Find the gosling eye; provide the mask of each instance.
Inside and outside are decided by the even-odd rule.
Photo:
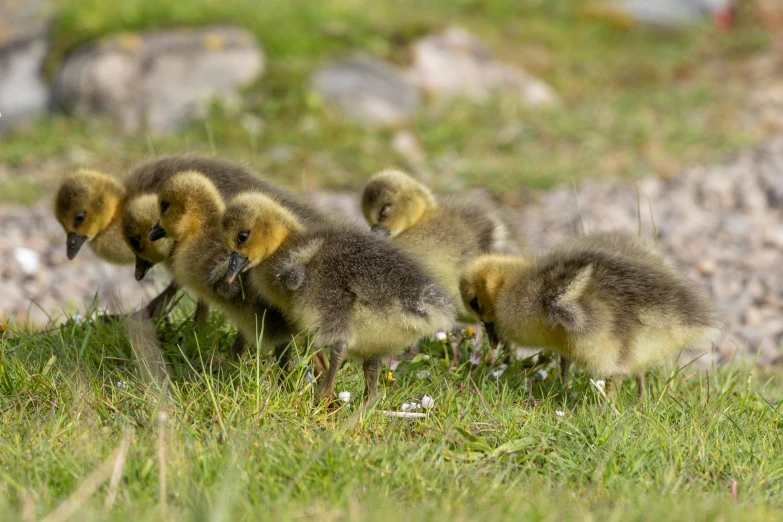
[[[382,220],[386,218],[387,217],[390,210],[390,204],[385,204],[381,209],[379,215],[379,219]]]
[[[132,248],[137,252],[141,252],[141,243],[140,236],[134,236],[129,239],[129,243],[130,243]]]
[[[469,304],[472,310],[478,314],[480,314],[480,309],[479,302],[477,297],[474,297],[470,302]]]
[[[246,242],[249,236],[249,232],[240,232],[237,236],[236,240],[238,244],[242,244],[242,243]]]
[[[161,201],[160,205],[161,213],[162,214],[166,212],[170,206],[170,204],[169,202],[164,200],[165,201]]]
[[[84,212],[80,212],[74,216],[74,225],[77,227],[81,225],[85,220],[85,216],[86,217]]]

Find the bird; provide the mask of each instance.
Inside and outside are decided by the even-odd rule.
[[[504,255],[485,255],[474,260],[464,269],[460,278],[461,301],[485,324],[492,345],[501,339],[560,353],[566,359],[580,365],[592,375],[603,378],[630,375],[636,376],[638,394],[643,396],[645,370],[663,362],[679,351],[716,341],[721,332],[721,324],[714,306],[700,287],[679,272],[642,238],[621,232],[612,231],[589,234],[564,243],[535,258]]]
[[[225,205],[220,193],[212,180],[198,171],[183,171],[168,178],[158,190],[157,198],[160,217],[147,236],[153,243],[166,238],[173,240],[175,245],[167,261],[169,269],[176,283],[202,300],[221,311],[238,328],[240,333],[232,348],[232,355],[239,356],[247,342],[260,342],[263,348],[273,347],[281,366],[287,359],[287,347],[294,333],[280,311],[261,298],[254,292],[247,291],[238,280],[227,284],[223,275],[227,272],[229,253],[220,236],[220,221]]]
[[[362,361],[365,380],[364,399],[367,404],[375,400],[378,377],[383,359],[399,352],[415,340],[450,327],[456,312],[454,300],[446,295],[432,276],[408,254],[394,244],[351,223],[335,223],[306,227],[298,217],[267,195],[250,191],[235,197],[228,205],[220,223],[223,239],[231,254],[226,279],[230,282],[240,273],[247,273],[253,286],[301,330],[313,331],[315,346],[331,348],[328,374],[318,390],[324,400],[333,397],[336,373],[348,356]]]
[[[172,155],[158,158],[147,162],[137,167],[130,176],[135,188],[126,202],[122,216],[122,232],[124,239],[135,255],[136,262],[135,273],[136,280],[141,280],[152,266],[164,261],[171,255],[173,244],[172,238],[163,238],[155,242],[149,241],[148,234],[159,218],[159,207],[153,181],[163,182],[176,173],[192,170],[203,174],[216,186],[222,198],[226,200],[243,191],[253,189],[272,195],[307,221],[314,222],[329,219],[328,214],[308,199],[277,186],[270,181],[240,164],[216,158],[196,155]],[[208,308],[203,303],[199,303],[196,310],[196,323],[204,323],[208,315]]]
[[[150,221],[149,209],[161,184],[176,173],[195,169],[210,177],[226,198],[249,188],[264,190],[282,199],[302,215],[315,219],[323,219],[323,214],[305,201],[279,188],[237,163],[199,155],[179,154],[159,157],[140,164],[122,181],[109,174],[95,170],[80,169],[66,175],[55,196],[55,215],[67,233],[67,257],[72,260],[86,242],[101,259],[116,264],[136,264],[135,275],[139,281],[154,264],[165,259],[170,249],[169,242],[163,242],[153,248],[147,240],[147,233],[157,220],[157,215]],[[179,289],[172,283],[144,309],[149,317],[155,317],[163,310],[164,304],[172,299]],[[197,308],[197,316],[207,316],[203,305]]]
[[[485,196],[473,194],[458,195],[437,199],[430,189],[407,173],[397,169],[385,169],[372,176],[365,185],[361,197],[362,213],[373,232],[390,236],[394,242],[414,256],[436,277],[444,289],[457,302],[458,318],[461,322],[473,321],[471,312],[463,307],[459,295],[459,275],[461,267],[477,256],[489,253],[520,254],[526,252],[525,241],[514,215]],[[459,363],[459,342],[453,344],[452,369]],[[494,363],[496,354],[493,350],[490,363]]]

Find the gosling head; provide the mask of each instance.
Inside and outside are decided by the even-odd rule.
[[[168,258],[173,247],[174,239],[166,238],[153,242],[149,238],[148,234],[159,219],[159,208],[158,199],[155,194],[145,194],[130,200],[126,203],[123,214],[122,229],[124,238],[136,256],[135,274],[136,280],[141,281],[152,266]]]
[[[303,228],[296,217],[283,206],[264,194],[256,192],[247,192],[237,196],[228,204],[221,221],[222,237],[227,247],[231,252],[226,280],[230,284],[240,272],[254,267],[275,253],[285,240],[293,233],[301,232]]]
[[[434,196],[430,190],[405,172],[393,169],[387,169],[376,174],[367,182],[362,195],[362,212],[372,231],[386,235],[396,236],[415,224],[428,212],[432,210],[437,204]]]
[[[466,309],[471,311],[485,326],[492,349],[496,348],[499,343],[498,335],[495,328],[496,316],[496,304],[498,295],[505,285],[507,280],[509,268],[515,265],[525,265],[524,261],[515,257],[496,255],[484,255],[469,263],[461,273],[459,286],[461,299]]]
[[[68,259],[73,259],[77,254],[84,243],[91,240],[111,224],[125,197],[125,189],[119,181],[109,175],[96,171],[85,169],[80,169],[65,176],[55,197],[55,215],[67,234],[66,246]]]
[[[156,242],[166,237],[176,241],[183,241],[219,221],[224,208],[223,202],[219,192],[212,181],[201,173],[194,171],[184,171],[173,176],[163,183],[159,190],[157,199],[160,218],[148,233],[149,241]]]

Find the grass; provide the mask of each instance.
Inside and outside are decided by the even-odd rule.
[[[79,163],[121,173],[153,153],[199,151],[245,161],[290,186],[324,187],[353,189],[375,170],[395,163],[415,169],[439,190],[456,190],[469,185],[482,185],[509,198],[520,191],[547,188],[572,179],[593,178],[610,179],[654,173],[671,176],[690,164],[709,161],[759,141],[766,131],[745,117],[745,99],[753,87],[743,80],[742,66],[768,46],[768,36],[755,22],[752,1],[741,2],[737,27],[723,33],[705,25],[677,31],[630,28],[590,14],[591,3],[581,0],[542,2],[535,0],[378,0],[370,10],[359,0],[265,0],[263,8],[254,0],[132,0],[116,3],[93,0],[59,0],[47,70],[51,77],[68,54],[81,45],[111,33],[177,26],[225,23],[243,26],[256,35],[269,56],[267,73],[245,92],[241,109],[214,107],[207,118],[169,136],[125,135],[107,121],[63,116],[43,119],[32,126],[3,137],[0,160],[16,172],[38,172],[42,161],[56,157],[57,173]],[[448,103],[430,101],[406,128],[417,137],[425,153],[425,165],[414,165],[390,146],[396,129],[365,129],[348,122],[309,89],[308,76],[323,60],[361,49],[403,66],[409,59],[409,45],[414,39],[453,23],[463,25],[483,38],[500,58],[520,66],[550,83],[564,100],[560,107],[544,111],[528,110],[512,97],[499,97],[482,106],[461,99]],[[46,194],[57,176],[37,179]]]
[[[783,516],[781,443],[783,384],[782,376],[732,365],[709,372],[657,370],[650,375],[650,393],[639,403],[629,382],[615,399],[616,414],[590,384],[587,376],[577,372],[568,392],[563,389],[552,363],[531,367],[517,361],[497,380],[488,368],[466,365],[450,373],[443,345],[427,343],[423,355],[402,364],[384,382],[382,400],[361,416],[354,401],[333,411],[313,403],[304,357],[279,385],[277,368],[263,355],[249,354],[238,367],[221,359],[230,344],[231,333],[217,316],[195,336],[192,323],[178,311],[175,320],[157,328],[171,371],[170,397],[165,400],[142,378],[123,326],[70,322],[44,332],[7,331],[0,342],[0,519],[32,521],[52,512],[113,454],[129,428],[133,432],[113,508],[104,513],[107,485],[77,502],[79,520],[255,520],[260,517],[278,520],[406,519],[413,520],[732,520],[776,520]],[[423,420],[394,419],[382,416],[377,410],[395,410],[427,394],[436,402]],[[359,396],[363,381],[357,366],[348,363],[338,377],[337,388]],[[532,396],[527,395],[527,378],[533,381]],[[156,421],[165,410],[167,422]]]

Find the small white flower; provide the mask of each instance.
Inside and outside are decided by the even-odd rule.
[[[123,389],[127,389],[127,384],[125,381],[119,380],[121,381],[117,381],[115,386],[118,388]]]
[[[347,403],[350,401],[351,397],[351,393],[348,391],[341,391],[343,392],[339,392],[338,397],[342,402]]]
[[[85,321],[85,317],[81,314],[76,314],[72,315],[71,318],[75,324],[79,325],[83,323]]]
[[[430,396],[426,395],[422,397],[421,402],[421,407],[428,410],[434,407],[434,399]]]
[[[305,379],[307,383],[311,383],[315,381],[315,378],[312,372],[308,371],[305,375]]]
[[[548,374],[548,372],[547,371],[543,369],[539,369],[537,372],[537,375],[541,378],[539,379],[544,380],[547,378]]]
[[[403,403],[402,408],[402,412],[407,412],[415,410],[420,408],[421,407],[419,403]]]
[[[507,368],[509,366],[506,364],[501,364],[498,370],[495,371],[491,373],[491,377],[496,380],[500,378],[503,374]]]
[[[395,371],[399,365],[399,361],[397,360],[392,360],[390,361],[390,365],[389,367],[390,371]]]
[[[595,382],[596,386],[600,387],[602,390],[606,390],[605,389],[606,384],[604,380],[598,380],[596,381]]]
[[[435,334],[434,337],[436,341],[442,342],[446,341],[448,336],[447,336],[446,332],[440,331]]]
[[[426,354],[424,354],[421,360],[426,361],[430,359],[431,357],[430,355]]]
[[[561,410],[556,410],[555,412],[557,416],[565,416],[565,412]]]
[[[477,366],[481,364],[482,360],[482,354],[478,352],[476,352],[471,355],[470,362],[471,366]]]
[[[430,371],[426,370],[419,370],[416,375],[418,379],[426,379],[430,377]]]

